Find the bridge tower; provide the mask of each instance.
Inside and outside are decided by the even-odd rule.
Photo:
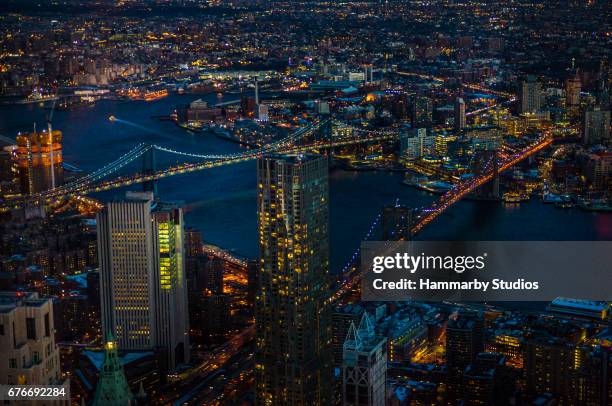
[[[319,130],[319,134],[320,140],[329,142],[332,141],[332,124],[331,120],[327,120],[320,128]]]
[[[156,169],[155,148],[151,147],[142,155],[142,175],[150,175],[155,173]],[[143,182],[143,191],[148,192],[152,192],[157,196],[157,184],[156,180],[149,181]]]
[[[399,240],[408,241],[412,239],[411,230],[413,219],[413,209],[409,207],[398,205],[390,205],[383,208],[382,217],[382,240],[387,241],[397,241]]]
[[[480,154],[476,170],[476,174],[482,174],[485,169],[484,167],[487,163],[492,161],[493,166],[492,170],[494,175],[493,179],[476,190],[473,195],[477,198],[485,200],[500,200],[499,167],[497,150],[485,150],[480,152]]]

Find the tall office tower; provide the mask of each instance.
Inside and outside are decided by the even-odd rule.
[[[466,125],[466,104],[462,98],[457,98],[454,105],[454,128],[459,131],[464,129]]]
[[[570,76],[566,79],[565,83],[566,101],[566,107],[569,109],[579,107],[580,101],[581,81],[577,71],[573,71]]]
[[[133,399],[133,395],[129,387],[124,370],[118,355],[117,343],[114,340],[113,336],[109,333],[105,346],[104,361],[100,372],[100,376],[97,384],[92,406],[121,405],[127,405],[132,404]]]
[[[610,70],[607,61],[602,59],[600,63],[598,74],[596,96],[596,100],[598,105],[602,106],[603,109],[607,109],[610,108]]]
[[[97,216],[102,318],[103,331],[112,333],[117,338],[118,346],[123,350],[150,350],[155,349],[165,351],[169,369],[189,360],[187,294],[184,266],[182,210],[176,204],[168,204],[154,201],[152,193],[127,192],[125,201],[108,203]]]
[[[541,110],[541,85],[535,76],[529,75],[520,82],[518,95],[519,109],[519,113],[535,113]]]
[[[63,183],[63,178],[62,135],[61,131],[55,130],[50,134],[46,131],[19,134],[17,137],[17,156],[21,189],[22,194],[32,194],[51,189],[54,179],[56,187]]]
[[[343,406],[376,406],[385,404],[386,369],[387,365],[386,348],[386,338],[377,337],[368,313],[364,312],[358,328],[351,324],[343,348],[343,364],[342,368],[343,384]]]
[[[268,122],[269,120],[269,106],[265,104],[259,104],[258,106],[258,110],[257,114],[258,120],[264,122]]]
[[[368,83],[373,83],[373,65],[369,64],[365,64],[367,65],[364,65],[364,72],[365,82]]]
[[[610,110],[605,111],[596,106],[592,109],[585,112],[583,136],[583,142],[588,145],[597,144],[606,144],[612,141],[610,122],[611,117]]]
[[[332,393],[332,366],[330,308],[326,302],[329,297],[328,176],[327,160],[320,155],[273,155],[260,158],[257,163],[259,236],[260,240],[260,268],[255,308],[256,330],[256,405],[330,405]]]
[[[39,299],[37,293],[11,292],[0,292],[0,346],[2,350],[0,366],[0,383],[11,385],[39,385],[60,384],[61,376],[59,350],[55,343],[54,330],[53,303],[51,299]]]
[[[414,96],[412,99],[411,111],[412,115],[412,127],[422,126],[425,127],[431,126],[433,119],[433,104],[430,98],[422,96]]]
[[[259,90],[258,81],[258,77],[255,77],[254,84],[254,92],[255,104],[255,108],[257,108],[259,104]]]
[[[195,257],[202,254],[202,235],[201,231],[189,227],[184,230],[185,239],[186,257]]]

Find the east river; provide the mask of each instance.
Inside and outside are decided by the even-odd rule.
[[[206,96],[174,95],[153,102],[137,101],[100,101],[94,106],[54,112],[53,127],[62,131],[64,160],[88,172],[97,169],[142,142],[155,144],[182,151],[201,153],[234,153],[244,148],[208,133],[190,134],[169,121],[160,121],[152,116],[167,115],[179,104],[186,104],[199,97],[210,102],[216,102],[216,94]],[[585,212],[575,209],[558,209],[533,198],[529,202],[511,206],[498,202],[462,201],[427,226],[418,237],[424,240],[612,240],[612,214]],[[253,259],[258,254],[255,163],[251,161],[167,178],[158,182],[159,196],[165,200],[179,200],[185,202],[185,224],[201,230],[205,240]],[[398,173],[376,172],[350,172],[335,170],[330,173],[330,220],[331,270],[336,273],[350,257],[381,207],[396,201],[412,207],[422,207],[439,198],[401,184],[402,175]],[[31,131],[34,121],[40,128],[46,125],[46,110],[37,104],[23,105],[0,105],[0,134],[14,138],[19,131]],[[184,161],[182,157],[157,152],[157,168]],[[124,190],[118,189],[93,196],[104,201],[123,196]],[[113,122],[108,119],[111,114],[122,120]],[[228,95],[226,100],[236,99],[235,95]],[[140,184],[131,188],[140,189]]]

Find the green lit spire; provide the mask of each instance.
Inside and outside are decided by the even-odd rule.
[[[126,379],[123,367],[118,356],[117,345],[111,333],[109,332],[105,346],[105,356],[92,405],[95,406],[128,406],[131,402],[133,397]]]

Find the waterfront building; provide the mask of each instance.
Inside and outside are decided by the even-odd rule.
[[[417,159],[429,154],[431,152],[435,142],[436,137],[433,135],[428,135],[427,128],[414,128],[416,129],[411,129],[405,132],[400,135],[400,158],[408,161]]]
[[[597,153],[589,154],[584,165],[584,174],[588,182],[594,190],[601,190],[603,191],[612,189],[612,152],[599,152]]]
[[[327,161],[322,155],[271,155],[260,158],[257,163],[260,264],[255,310],[257,348],[255,365],[256,387],[256,405],[292,404],[297,405],[327,405],[331,403],[332,391],[331,310],[327,302],[329,295],[328,170]]]
[[[53,130],[50,135],[47,130],[20,134],[16,137],[17,143],[17,159],[21,190],[22,194],[33,194],[51,189],[61,185],[64,177],[62,147],[62,132],[58,130]]]

